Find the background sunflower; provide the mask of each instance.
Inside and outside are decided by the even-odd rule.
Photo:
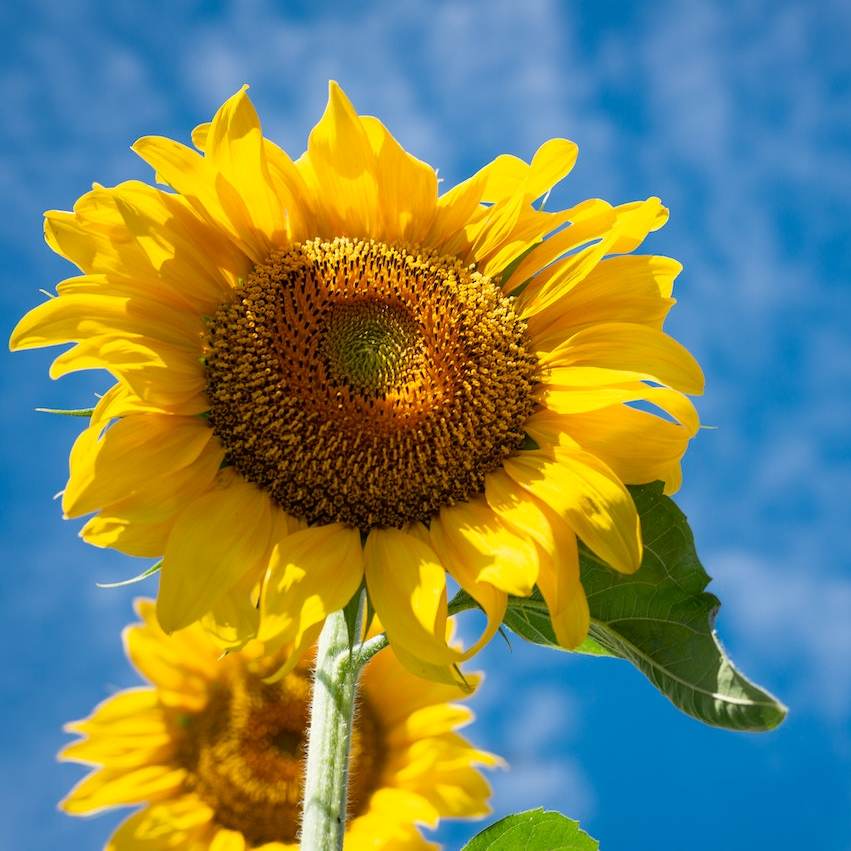
[[[162,851],[177,847],[203,851],[288,851],[297,847],[311,686],[309,666],[301,663],[275,684],[266,681],[277,666],[257,641],[222,660],[219,647],[198,624],[169,637],[157,625],[153,601],[141,599],[135,605],[142,622],[126,628],[124,635],[127,656],[152,687],[123,690],[98,705],[89,717],[65,726],[81,738],[63,748],[59,758],[95,767],[63,800],[60,808],[72,815],[87,815],[116,807],[139,806],[104,845],[108,851]],[[500,765],[499,758],[475,748],[456,731],[473,719],[469,708],[449,702],[465,696],[459,688],[429,683],[406,672],[389,652],[376,656],[363,672],[352,741],[349,820],[344,848],[394,851],[435,848],[418,833],[418,825],[434,829],[442,818],[474,818],[487,815],[490,789],[478,767]]]

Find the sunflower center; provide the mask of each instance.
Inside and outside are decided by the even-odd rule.
[[[214,811],[217,824],[242,834],[253,846],[271,842],[294,842],[298,834],[303,786],[303,762],[306,743],[304,736],[308,721],[310,681],[304,672],[291,673],[278,684],[269,685],[240,668],[221,682],[203,711],[186,719],[181,761],[189,773],[188,786]],[[377,787],[383,759],[379,728],[369,704],[362,699],[353,728],[349,814],[352,819],[364,811],[370,795]]]
[[[375,526],[402,526],[417,519],[426,522],[442,508],[482,492],[486,474],[497,468],[524,440],[524,423],[533,410],[538,367],[529,347],[525,324],[493,280],[463,266],[459,260],[419,249],[340,237],[332,241],[312,240],[278,252],[253,270],[230,303],[223,305],[210,321],[206,363],[211,425],[227,450],[227,459],[244,477],[266,490],[285,511],[310,523],[342,522],[366,531]]]
[[[421,341],[415,320],[405,308],[379,301],[366,301],[338,304],[330,310],[323,339],[322,352],[327,361],[330,374],[334,380],[357,389],[364,393],[385,393],[410,376],[417,363],[417,349]]]

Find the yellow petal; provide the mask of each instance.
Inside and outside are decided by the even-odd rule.
[[[229,198],[234,196],[236,191],[221,175],[217,175],[213,166],[200,154],[188,147],[165,137],[149,136],[138,139],[131,148],[156,171],[158,175],[188,201],[196,212],[214,228],[219,228],[234,240],[254,262],[262,262],[265,258],[250,241],[243,241],[245,236],[251,237],[250,225],[244,215],[234,223],[229,213],[236,215],[234,208],[226,212],[220,197],[220,192]]]
[[[50,377],[55,379],[77,371],[93,369],[106,369],[123,382],[141,399],[166,409],[179,406],[183,410],[188,403],[193,403],[193,413],[203,413],[209,406],[205,395],[206,381],[200,360],[202,347],[178,347],[139,335],[119,336],[112,333],[85,339],[56,358],[50,368]]]
[[[533,200],[543,195],[568,175],[574,166],[578,155],[578,146],[570,140],[555,138],[549,140],[540,146],[534,155],[522,190],[529,200]]]
[[[481,169],[476,176],[483,177],[483,185],[480,197],[481,202],[492,204],[513,197],[522,191],[529,172],[529,165],[521,159],[513,155],[501,154]]]
[[[48,300],[29,311],[20,321],[13,332],[10,343],[12,350],[33,348],[80,340],[93,336],[124,332],[144,335],[175,345],[195,345],[200,351],[204,326],[200,316],[175,309],[157,301],[102,295],[64,295]]]
[[[560,384],[553,386],[543,385],[538,401],[550,411],[559,414],[573,414],[596,410],[619,403],[636,401],[644,398],[654,389],[638,381],[632,383],[594,386],[593,385],[574,387]]]
[[[194,622],[211,609],[219,597],[234,587],[244,576],[259,575],[266,565],[270,544],[272,505],[267,495],[245,480],[232,468],[226,468],[221,473],[216,487],[189,504],[177,518],[166,547],[161,571],[157,610],[159,622],[166,632],[173,632]]]
[[[258,254],[267,254],[287,236],[286,207],[273,191],[259,119],[244,87],[220,107],[213,120],[205,141],[206,158],[227,184],[217,178],[220,200],[231,221],[238,226],[243,240],[250,243]]]
[[[139,181],[127,181],[111,189],[101,188],[80,200],[97,198],[98,204],[109,212],[111,223],[117,215],[121,224],[114,227],[113,239],[125,240],[139,248],[148,264],[147,268],[126,267],[125,274],[133,276],[141,274],[147,280],[161,281],[169,291],[175,291],[209,314],[219,302],[230,297],[234,285],[251,271],[251,262],[245,251],[238,246],[219,228],[211,226],[195,213],[188,199],[178,195],[153,188]],[[74,209],[81,216],[79,202]],[[90,230],[95,224],[87,220]]]
[[[551,518],[545,514],[539,502],[525,489],[502,470],[498,470],[485,477],[485,497],[491,510],[496,513],[505,524],[519,533],[529,538],[546,551],[551,552],[554,547],[554,539]],[[537,581],[537,569],[533,581]],[[520,596],[528,596],[528,592]]]
[[[641,535],[637,512],[628,491],[607,466],[590,454],[564,447],[555,447],[548,452],[524,451],[508,459],[503,466],[506,472],[516,481],[566,520],[580,538],[605,562],[621,572],[630,573],[638,569],[642,553]]]
[[[264,136],[263,140],[263,153],[267,168],[270,185],[281,209],[286,211],[286,227],[291,241],[301,241],[317,232],[313,211],[314,199],[297,168],[288,155],[278,146]],[[206,151],[211,126],[211,122],[206,122],[196,126],[192,132],[192,142],[201,153]]]
[[[248,576],[218,598],[201,618],[200,623],[213,640],[222,651],[239,649],[256,636],[259,628],[259,613],[257,605],[257,589],[259,584],[256,577]]]
[[[563,647],[575,647],[586,637],[589,623],[588,605],[580,582],[576,536],[567,522],[501,470],[490,474],[486,477],[485,495],[489,504],[503,520],[520,533],[530,536],[537,546],[540,566],[537,576],[537,584],[548,606],[556,635]]]
[[[427,706],[412,712],[403,722],[388,733],[388,742],[392,743],[394,747],[401,747],[407,744],[455,730],[467,725],[473,721],[474,717],[473,711],[467,706],[445,703]]]
[[[437,827],[440,814],[432,804],[416,793],[400,788],[383,787],[371,796],[369,809],[371,819],[378,827],[385,823],[392,824],[403,823],[408,827],[414,824],[421,824],[433,829]]]
[[[493,230],[488,231],[485,242],[481,242],[477,239],[472,250],[479,269],[484,275],[499,276],[511,264],[547,235],[560,227],[573,216],[573,210],[567,210],[556,213],[540,212],[529,207],[523,209],[511,230],[504,234],[498,234]],[[507,289],[515,287],[513,275]],[[486,228],[491,224],[490,217],[482,227]]]
[[[192,143],[200,152],[204,153],[206,148],[207,141],[209,134],[211,122],[203,122],[194,127],[191,134]]]
[[[239,832],[222,828],[218,828],[209,847],[209,851],[245,851],[247,846],[243,835]]]
[[[364,575],[363,557],[359,530],[334,523],[304,529],[285,536],[274,542],[260,599],[260,640],[302,644],[306,633],[322,623],[327,615],[344,607],[360,586]]]
[[[174,754],[174,738],[163,717],[159,730],[145,729],[121,733],[114,730],[109,734],[81,740],[67,745],[59,754],[59,759],[102,766],[109,769],[131,770],[143,766],[153,764],[165,764],[172,761]]]
[[[629,379],[637,376],[662,383],[688,394],[701,394],[704,388],[704,377],[699,365],[687,349],[667,335],[651,327],[629,323],[611,322],[592,326],[577,332],[551,353],[547,360],[552,367],[573,366],[585,366],[627,371]]]
[[[507,593],[496,586],[490,581],[484,581],[480,579],[483,558],[472,556],[470,552],[474,545],[470,540],[453,529],[448,531],[442,515],[432,519],[429,530],[429,541],[447,571],[452,577],[481,607],[487,619],[485,628],[479,637],[464,654],[464,658],[469,658],[485,645],[495,634],[502,622],[507,606]],[[537,568],[536,560],[533,568]]]
[[[466,258],[466,254],[462,247],[464,240],[464,228],[476,214],[485,210],[481,205],[487,180],[485,169],[438,197],[434,220],[425,243],[431,245],[445,253],[454,253]]]
[[[382,218],[381,238],[387,241],[399,241],[421,243],[428,232],[435,214],[437,198],[437,174],[432,167],[408,154],[379,120],[371,116],[364,116],[360,119],[375,153],[380,195],[380,210]]]
[[[544,214],[531,209],[531,202],[546,192],[572,169],[578,150],[574,143],[561,139],[552,139],[539,148],[515,193],[496,202],[488,211],[486,218],[476,228],[476,233],[472,241],[472,255],[486,274],[497,274],[530,246],[571,218],[572,210],[554,214]],[[516,234],[518,224],[523,235]]]
[[[565,522],[559,523],[557,517],[552,524],[554,535],[554,548],[545,554],[549,557],[543,559],[538,581],[538,586],[547,605],[555,635],[560,645],[569,649],[578,646],[587,637],[590,621],[590,612],[585,592],[580,580],[578,551],[575,533]]]
[[[527,258],[528,267],[521,263],[516,273],[516,282],[522,282],[522,275],[543,268],[540,264],[554,259],[561,250],[571,252],[536,275],[519,297],[518,303],[524,317],[528,318],[550,307],[566,297],[600,262],[608,254],[626,253],[637,247],[650,231],[663,224],[667,213],[658,198],[650,198],[645,201],[620,206],[609,211],[604,202],[591,203],[569,229],[546,241]],[[593,243],[577,251],[572,249],[593,239]]]
[[[161,851],[168,848],[186,851],[207,851],[208,845],[205,838],[213,818],[213,811],[194,795],[183,795],[177,799],[154,804],[132,815],[120,824],[106,846],[105,851]]]
[[[364,694],[378,715],[382,724],[388,729],[404,726],[407,718],[420,709],[443,704],[461,699],[480,683],[481,677],[476,674],[465,673],[462,681],[455,669],[443,667],[452,675],[447,683],[441,678],[414,673],[408,665],[402,663],[395,652],[377,654],[363,671],[360,685]],[[385,699],[387,682],[393,682],[395,686],[393,702]]]
[[[73,296],[86,295],[155,301],[172,309],[177,308],[179,313],[184,317],[184,321],[192,321],[192,315],[199,312],[191,299],[173,289],[154,285],[151,281],[125,277],[115,274],[92,274],[74,276],[57,283],[56,290],[60,296]]]
[[[374,235],[380,225],[375,153],[365,129],[352,105],[337,83],[332,81],[329,85],[329,100],[324,114],[309,136],[307,154],[296,163],[305,180],[318,197],[323,198],[323,213],[327,235],[335,232],[361,237]]]
[[[392,643],[390,648],[394,656],[404,669],[419,680],[426,680],[446,687],[450,687],[460,690],[464,696],[471,693],[472,689],[457,664],[427,662],[421,657],[419,648],[411,651],[398,642]]]
[[[50,246],[90,275],[99,274],[142,282],[151,293],[166,299],[177,295],[201,311],[209,313],[227,296],[238,279],[250,271],[249,259],[219,229],[200,219],[183,196],[163,192],[138,181],[127,181],[113,188],[97,187],[79,199],[73,213],[49,211],[45,214],[45,236]]]
[[[441,510],[439,519],[444,538],[454,556],[449,563],[456,564],[461,563],[475,575],[476,581],[489,583],[500,590],[516,596],[528,596],[536,581],[538,569],[537,553],[533,544],[515,534],[501,522],[498,515],[480,497]]]
[[[674,280],[683,266],[670,258],[642,255],[627,255],[605,259],[582,281],[573,288],[569,297],[536,314],[529,319],[529,331],[538,348],[549,350],[555,348],[582,327],[600,323],[617,322],[643,324],[659,330],[675,300],[670,297]]]
[[[182,786],[187,776],[185,769],[167,765],[150,765],[130,770],[114,769],[104,769],[93,772],[77,784],[60,804],[62,810],[72,815],[91,814],[116,806],[125,806],[172,797]]]
[[[63,495],[63,509],[67,517],[79,516],[143,491],[150,480],[187,468],[199,458],[213,437],[212,429],[200,418],[149,414],[124,417],[105,430],[101,424],[91,426],[80,434],[71,451],[69,480]],[[208,465],[200,465],[199,474],[204,477]]]
[[[182,410],[165,410],[160,406],[156,406],[139,398],[124,384],[118,382],[105,392],[96,405],[89,424],[104,426],[112,420],[130,415],[142,413],[146,414],[151,413],[155,414],[172,413],[181,415],[192,412],[190,407],[188,411]]]
[[[571,209],[567,218],[570,225],[537,245],[517,266],[510,279],[514,287],[526,281],[559,257],[577,249],[578,247],[601,238],[615,223],[617,216],[615,211],[609,203],[599,199],[589,199],[580,203]]]
[[[433,550],[426,544],[401,530],[376,528],[369,533],[364,552],[366,580],[370,598],[391,642],[432,665],[445,666],[459,662],[465,657],[447,644],[447,604],[445,574],[443,566]]]
[[[156,621],[156,604],[149,600],[136,600],[136,609],[143,622],[126,627],[123,633],[124,643],[128,657],[139,673],[155,686],[158,701],[167,706],[198,712],[206,705],[210,684],[218,676],[220,652],[210,638],[197,624],[167,636]]]
[[[88,543],[98,547],[111,547],[130,555],[141,557],[157,557],[162,555],[175,518],[188,502],[199,496],[210,487],[221,465],[224,451],[217,440],[211,440],[204,448],[199,456],[190,466],[145,480],[143,489],[115,502],[105,505],[99,513],[88,521],[80,532],[80,536]]]
[[[694,435],[694,429],[668,420],[654,414],[623,405],[618,405],[584,413],[557,417],[555,425],[581,447],[606,463],[625,484],[637,484],[660,480],[666,482],[666,493],[672,493],[679,481],[679,463],[687,448],[689,441]],[[689,407],[688,400],[680,396]]]

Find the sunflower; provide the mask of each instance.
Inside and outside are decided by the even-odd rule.
[[[442,194],[435,170],[406,152],[376,117],[358,115],[340,88],[332,82],[326,110],[297,161],[266,137],[244,88],[191,134],[196,150],[162,137],[142,137],[133,147],[171,192],[131,180],[109,189],[96,184],[70,211],[46,213],[46,242],[83,271],[58,285],[58,296],[28,312],[12,334],[13,349],[75,342],[52,363],[51,376],[102,367],[115,379],[72,449],[62,508],[68,518],[94,513],[80,533],[88,543],[162,560],[157,612],[167,633],[200,620],[227,647],[257,638],[269,645],[294,647],[289,666],[314,642],[326,615],[343,607],[363,583],[400,660],[418,674],[446,679],[500,627],[509,595],[526,596],[539,587],[561,644],[572,648],[584,638],[590,617],[578,570],[577,538],[616,571],[635,571],[643,553],[637,514],[625,484],[663,480],[668,492],[678,488],[682,456],[699,423],[687,394],[702,393],[703,375],[690,353],[662,331],[680,264],[666,257],[631,254],[668,216],[658,198],[616,206],[594,199],[551,213],[533,205],[572,169],[578,148],[563,138],[543,143],[529,163],[505,154]],[[448,645],[447,576],[467,591],[487,615],[483,633],[464,650]]]
[[[80,816],[109,808],[142,805],[141,809],[124,821],[106,846],[107,851],[157,851],[176,848],[223,851],[296,849],[303,778],[303,752],[311,686],[305,658],[283,678],[271,684],[267,675],[275,666],[274,657],[255,642],[221,659],[218,644],[198,623],[169,637],[158,627],[153,600],[138,600],[135,607],[142,621],[124,631],[126,655],[152,686],[121,691],[100,704],[88,718],[67,725],[65,729],[82,737],[64,748],[59,759],[96,766],[60,804],[65,812]],[[435,828],[441,818],[475,818],[488,814],[489,786],[477,767],[500,765],[498,757],[476,749],[455,731],[473,719],[470,708],[448,702],[464,696],[459,687],[428,682],[407,672],[390,653],[381,653],[364,668],[353,735],[346,849],[424,849],[437,847],[423,839],[415,824]]]

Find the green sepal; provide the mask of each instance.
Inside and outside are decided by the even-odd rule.
[[[38,412],[64,416],[90,418],[94,412],[94,408],[68,409],[59,409],[38,407],[34,410]]]
[[[599,843],[582,830],[577,822],[559,813],[537,809],[510,815],[498,821],[478,834],[463,847],[462,851],[599,851]]]
[[[134,577],[120,581],[108,583],[96,583],[97,587],[103,589],[110,589],[128,586],[139,582],[157,573],[161,569],[163,562],[162,558],[154,564],[141,573]]]

